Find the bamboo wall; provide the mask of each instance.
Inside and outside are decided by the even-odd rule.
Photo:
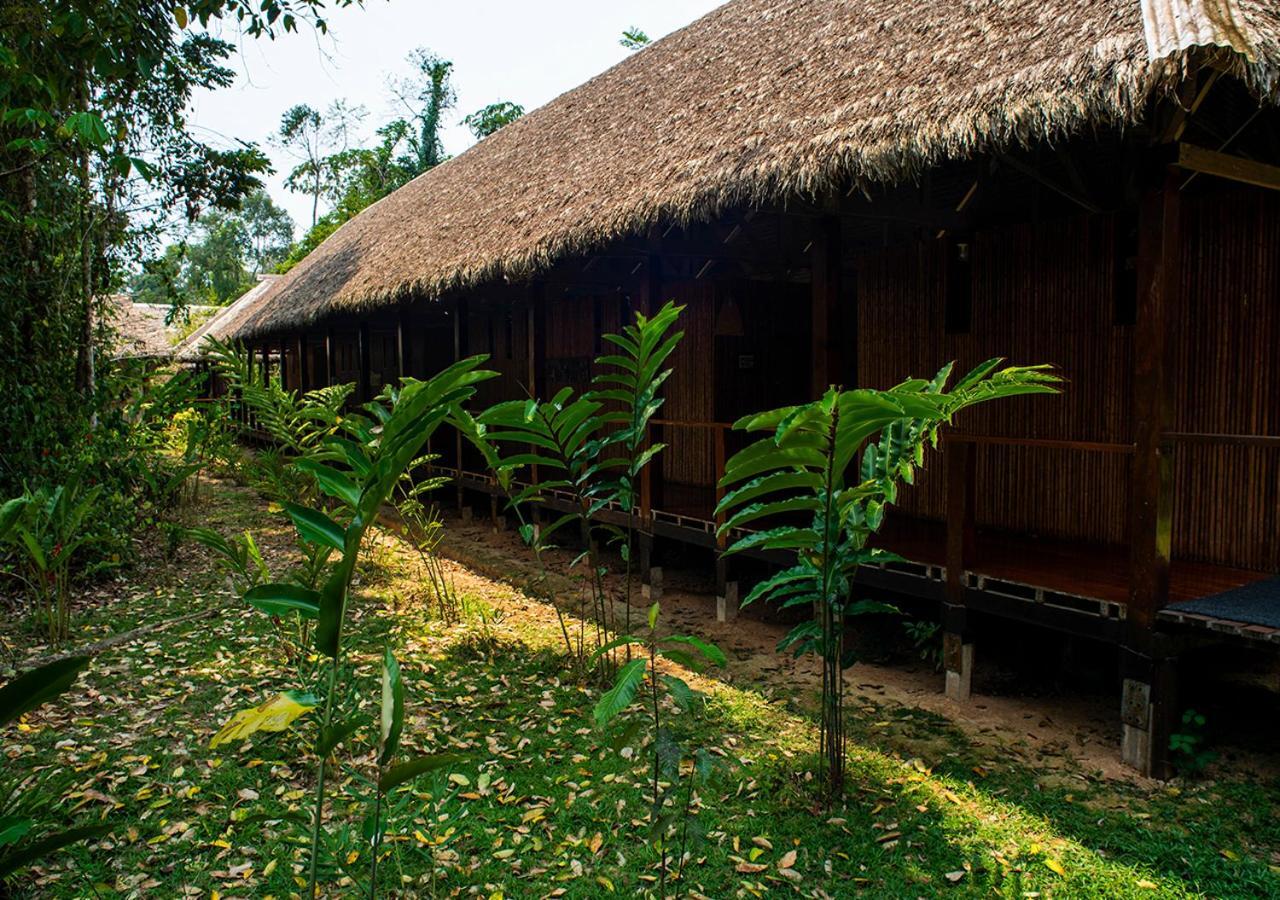
[[[858,259],[858,351],[860,384],[887,388],[908,375],[928,375],[953,358],[961,371],[991,356],[1008,356],[1017,363],[1052,362],[1068,380],[1062,396],[1017,398],[966,411],[956,425],[962,431],[987,435],[1125,444],[1132,442],[1132,325],[1116,324],[1117,222],[1108,215],[992,230],[973,237],[971,262],[972,316],[968,334],[947,334],[944,326],[949,245],[942,241],[921,242],[866,254]],[[1182,308],[1174,317],[1169,375],[1175,383],[1176,431],[1280,435],[1280,358],[1280,204],[1274,196],[1247,190],[1220,190],[1185,198]],[[979,446],[977,456],[976,518],[979,525],[1050,537],[1118,544],[1126,540],[1128,459],[1124,455],[1038,448]],[[1174,557],[1267,570],[1280,567],[1280,454],[1276,450],[1187,446],[1176,447]],[[925,518],[942,519],[944,508],[943,466],[934,458],[918,484],[903,496],[902,510]]]

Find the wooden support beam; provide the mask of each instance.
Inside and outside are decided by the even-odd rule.
[[[1002,154],[998,156],[1000,162],[1020,172],[1046,188],[1092,213],[1097,213],[1102,211],[1100,207],[1087,198],[1079,195],[1073,191],[1060,185],[1046,176],[1035,167],[1012,156]]]
[[[402,379],[406,376],[406,334],[405,311],[401,308],[397,313],[396,320],[395,359],[397,380]]]
[[[455,301],[454,316],[454,362],[460,361],[466,356],[468,348],[468,302],[465,297],[460,297]],[[455,431],[455,481],[457,505],[460,513],[466,510],[463,482],[463,451],[464,441],[461,432]]]
[[[637,305],[639,311],[646,315],[653,315],[662,307],[663,299],[661,257],[655,252],[647,255],[643,270]],[[639,504],[642,527],[650,527],[653,510],[662,506],[662,463],[660,454],[642,469]],[[662,426],[650,424],[646,438],[646,447],[663,440]]]
[[[1167,603],[1172,532],[1172,445],[1163,434],[1172,421],[1173,393],[1167,366],[1169,322],[1180,313],[1179,245],[1181,240],[1180,197],[1175,174],[1168,174],[1164,186],[1143,199],[1139,219],[1137,318],[1134,333],[1134,453],[1130,472],[1129,533],[1131,552],[1130,591],[1127,618],[1133,633],[1132,645],[1143,646],[1152,630],[1156,613]]]
[[[962,702],[969,700],[974,650],[968,632],[965,572],[973,559],[976,536],[974,513],[976,446],[970,442],[948,444],[944,455],[946,474],[946,593],[943,608],[945,687],[947,697]]]
[[[297,355],[299,383],[298,387],[299,391],[304,393],[312,389],[314,376],[309,371],[309,345],[306,334],[302,332],[295,338],[295,351]]]
[[[1177,165],[1181,168],[1196,173],[1204,174],[1272,190],[1280,190],[1280,166],[1266,164],[1180,142],[1178,146]]]
[[[841,332],[839,321],[841,284],[841,238],[839,218],[831,214],[815,221],[814,236],[810,249],[811,259],[811,397],[818,398],[832,385],[840,381],[841,373],[839,336]]]
[[[332,386],[335,382],[335,376],[333,356],[333,335],[332,328],[326,331],[324,342],[325,370],[324,376],[325,380],[324,386]]]
[[[528,286],[527,301],[527,364],[526,387],[533,396],[540,397],[545,393],[546,325],[546,286],[542,281],[534,281]]]
[[[371,400],[370,351],[370,339],[368,326],[365,322],[361,322],[357,329],[358,371],[357,397],[360,402]]]
[[[287,361],[288,357],[285,338],[281,336],[278,342],[279,368],[279,383],[283,389],[297,388],[292,384]]]

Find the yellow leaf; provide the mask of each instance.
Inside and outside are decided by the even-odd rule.
[[[1158,889],[1158,885],[1154,882],[1147,879],[1141,879],[1136,884],[1138,888],[1146,890],[1154,890]]]
[[[784,854],[778,861],[777,866],[780,869],[788,869],[793,868],[797,858],[797,851],[791,850]]]
[[[349,865],[353,864],[359,857],[359,851],[355,850],[351,850],[348,854],[346,858],[346,864]]]
[[[294,691],[289,691],[277,695],[259,706],[237,712],[211,740],[210,747],[216,747],[224,743],[241,740],[259,731],[279,732],[286,730],[294,720],[313,709],[317,704],[316,698],[312,695]]]
[[[605,876],[601,875],[596,877],[596,881],[610,893],[614,893],[615,889],[612,881]]]
[[[274,859],[269,862],[265,866],[262,873],[264,877],[269,877],[274,871],[277,865],[277,860]]]
[[[1230,849],[1221,849],[1221,855],[1229,860],[1236,861],[1241,857]]]
[[[591,839],[589,846],[592,853],[598,853],[602,846],[603,842],[603,835],[598,831]]]
[[[1061,876],[1066,876],[1066,870],[1060,862],[1051,858],[1047,858],[1045,861],[1045,865],[1052,871]]]

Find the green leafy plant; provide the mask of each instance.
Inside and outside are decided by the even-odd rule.
[[[728,490],[716,510],[726,518],[718,533],[736,537],[725,555],[756,549],[794,553],[796,563],[756,585],[742,604],[768,598],[784,607],[811,606],[815,616],[792,629],[778,648],[817,654],[823,662],[819,749],[820,780],[831,799],[843,792],[845,759],[844,672],[854,661],[845,644],[849,617],[897,611],[884,603],[853,597],[853,579],[858,567],[898,559],[868,544],[882,524],[887,507],[896,501],[899,482],[911,483],[928,446],[937,446],[939,429],[963,409],[980,402],[1023,394],[1054,392],[1058,379],[1044,366],[1000,368],[1001,359],[984,362],[947,390],[952,367],[948,364],[932,380],[912,379],[886,391],[829,389],[818,401],[748,416],[734,424],[736,429],[765,435],[729,459],[720,486]],[[751,531],[763,520],[772,527]]]
[[[942,641],[942,631],[940,623],[924,620],[909,620],[903,622],[903,628],[912,644],[913,649],[917,654],[919,659],[931,666],[935,672],[941,669],[943,660]]]
[[[18,871],[47,857],[66,846],[106,834],[112,829],[108,824],[83,825],[60,831],[38,831],[38,821],[48,802],[39,790],[31,784],[0,777],[0,888]],[[0,688],[0,729],[5,727],[23,715],[49,702],[69,690],[90,662],[89,656],[69,656],[23,673]]]
[[[564,388],[548,400],[511,401],[490,407],[475,421],[460,423],[459,430],[480,448],[501,486],[507,491],[511,508],[544,503],[553,497],[569,500],[571,511],[537,527],[521,515],[520,533],[545,575],[544,555],[555,535],[567,526],[576,526],[585,548],[570,567],[586,564],[591,611],[581,619],[594,630],[589,644],[581,628],[575,643],[562,617],[561,624],[567,652],[583,672],[589,657],[612,669],[613,656],[592,651],[607,644],[618,625],[605,582],[607,571],[600,552],[601,540],[618,546],[625,565],[624,631],[629,628],[633,584],[632,561],[641,474],[664,446],[648,444],[648,425],[663,403],[659,391],[672,370],[663,367],[684,334],[671,331],[683,308],[670,302],[651,318],[640,313],[621,333],[602,336],[620,352],[600,356],[593,390],[575,398],[572,388]],[[625,528],[598,521],[597,514],[608,507],[622,511],[626,517]],[[514,472],[537,466],[538,478],[515,489]],[[510,445],[517,449],[511,456],[501,458],[494,445]]]
[[[1206,749],[1207,740],[1206,731],[1207,720],[1205,716],[1194,709],[1188,708],[1181,716],[1180,729],[1170,735],[1169,748],[1175,769],[1181,774],[1193,776],[1203,773],[1217,758],[1217,754],[1211,750]]]
[[[461,612],[461,602],[452,578],[449,575],[438,552],[439,545],[445,534],[444,522],[435,504],[428,502],[430,493],[448,484],[449,479],[442,477],[421,478],[415,473],[421,468],[438,460],[438,454],[430,454],[414,461],[402,476],[395,498],[396,509],[405,526],[405,536],[419,558],[419,565],[425,580],[428,598],[433,602],[436,614],[446,623],[458,622]]]
[[[0,509],[0,545],[8,545],[23,561],[21,579],[34,597],[50,643],[58,644],[69,637],[70,614],[69,586],[72,561],[90,536],[83,526],[101,494],[101,488],[96,486],[84,491],[76,481],[54,487],[42,487],[6,502]]]
[[[596,650],[597,657],[619,647],[641,646],[644,653],[622,664],[612,687],[601,696],[593,711],[595,723],[603,728],[626,710],[640,698],[644,701],[653,750],[650,786],[650,818],[649,841],[658,855],[659,896],[666,896],[671,841],[677,844],[674,878],[681,881],[691,829],[693,789],[699,779],[705,782],[711,771],[711,756],[702,748],[694,752],[691,770],[682,783],[681,764],[686,755],[663,718],[662,705],[667,698],[686,713],[694,711],[697,699],[687,682],[673,673],[660,671],[659,660],[664,658],[697,672],[707,665],[723,667],[727,661],[722,651],[715,645],[689,635],[660,635],[657,628],[661,605],[655,602],[648,611],[648,631],[643,637],[624,634]],[[622,734],[623,743],[634,735],[634,730]]]
[[[334,502],[332,507],[316,508],[286,501],[285,508],[303,544],[314,546],[322,567],[316,588],[285,582],[260,584],[245,594],[248,602],[271,615],[294,615],[314,621],[313,641],[315,650],[328,661],[327,676],[317,688],[320,712],[316,783],[310,840],[309,895],[314,897],[319,868],[328,759],[339,743],[355,729],[351,718],[336,719],[338,695],[350,673],[344,661],[343,632],[350,588],[366,532],[434,431],[475,392],[475,385],[495,374],[479,368],[485,357],[474,357],[458,362],[427,381],[405,379],[399,387],[389,387],[377,401],[366,406],[376,425],[353,416],[343,420],[344,436],[333,435],[323,443],[323,450],[295,461],[293,465],[314,481],[319,491]]]

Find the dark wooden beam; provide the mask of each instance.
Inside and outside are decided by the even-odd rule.
[[[529,284],[527,291],[526,313],[527,317],[526,329],[527,333],[527,364],[526,387],[533,396],[540,397],[545,393],[546,317],[546,285],[540,281],[534,281]]]
[[[1130,482],[1130,522],[1131,566],[1128,617],[1136,643],[1143,644],[1153,627],[1155,614],[1167,603],[1172,529],[1172,445],[1163,434],[1172,420],[1172,379],[1167,367],[1169,322],[1180,313],[1179,245],[1181,238],[1180,196],[1175,175],[1169,174],[1163,187],[1144,198],[1139,215],[1138,280],[1137,316],[1134,331],[1134,449]]]
[[[361,322],[357,329],[357,355],[358,373],[357,398],[362,402],[372,399],[370,395],[371,391],[370,362],[370,344],[369,329],[367,323]]]
[[[816,220],[810,249],[811,259],[811,396],[816,398],[822,395],[829,386],[839,381],[841,374],[839,336],[841,332],[839,325],[841,284],[841,248],[840,219],[833,214]]]
[[[1178,143],[1177,166],[1195,173],[1205,174],[1272,190],[1280,190],[1280,166],[1266,164],[1184,143]]]
[[[402,307],[397,311],[396,320],[395,352],[396,374],[397,380],[404,378],[406,374],[405,331],[405,325],[406,313]]]
[[[298,388],[300,392],[304,393],[312,389],[313,376],[309,371],[309,346],[305,332],[300,332],[295,339],[295,351],[297,355],[299,382]]]
[[[335,376],[333,356],[333,333],[332,329],[328,329],[325,334],[324,343],[325,369],[325,386],[332,386],[335,382]]]
[[[1092,201],[1061,185],[1046,176],[1034,166],[1009,155],[1001,154],[997,159],[1002,163],[1020,172],[1046,188],[1092,213],[1097,213],[1102,211],[1100,207]]]

